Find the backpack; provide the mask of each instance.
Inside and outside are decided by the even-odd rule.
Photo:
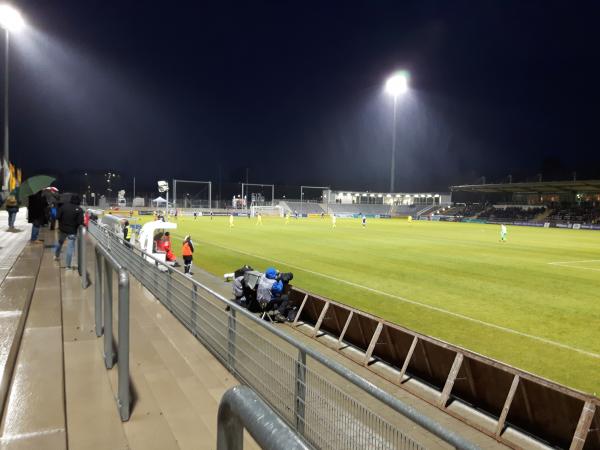
[[[18,204],[16,197],[13,195],[9,195],[7,198],[6,202],[6,206],[9,207],[16,207]]]

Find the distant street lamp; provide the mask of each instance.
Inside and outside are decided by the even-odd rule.
[[[385,90],[389,95],[393,96],[394,103],[393,110],[393,124],[392,147],[392,154],[390,172],[390,193],[394,192],[395,161],[396,143],[396,128],[397,106],[397,100],[399,96],[405,94],[408,90],[408,74],[405,72],[398,72],[387,80],[385,86]]]
[[[5,32],[5,66],[4,89],[4,134],[3,157],[2,165],[9,163],[9,37],[10,33],[17,33],[23,30],[25,23],[19,11],[7,4],[2,4],[0,7],[0,27],[4,28]],[[8,189],[8,180],[6,176],[7,171],[5,167],[4,174],[3,189]]]

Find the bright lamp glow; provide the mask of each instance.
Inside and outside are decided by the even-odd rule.
[[[385,91],[392,96],[396,97],[405,93],[408,91],[408,75],[404,72],[399,72],[388,79],[385,86]]]
[[[12,33],[21,31],[25,27],[25,23],[19,11],[7,4],[2,4],[0,7],[0,26],[6,30]]]

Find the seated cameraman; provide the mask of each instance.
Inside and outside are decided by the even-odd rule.
[[[283,295],[284,290],[284,280],[278,273],[275,268],[269,267],[260,279],[257,290],[257,299],[263,310],[276,310],[277,312],[274,319],[278,322],[284,322],[286,319],[287,305],[289,301],[287,295]],[[286,283],[289,279],[285,281]]]

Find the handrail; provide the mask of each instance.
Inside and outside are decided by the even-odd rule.
[[[217,421],[217,450],[243,450],[243,430],[246,429],[261,449],[270,450],[309,450],[310,448],[254,391],[245,386],[236,386],[226,391],[222,398],[219,405]]]
[[[132,247],[127,247],[127,254],[139,255],[139,259],[153,260],[155,265],[164,267],[170,278],[173,273],[178,274],[193,285],[192,298],[198,298],[198,288],[209,294],[229,307],[230,315],[230,336],[233,328],[233,338],[235,338],[235,332],[236,316],[244,317],[250,321],[273,334],[288,343],[298,351],[297,378],[299,401],[295,409],[295,413],[300,415],[300,423],[297,424],[297,428],[302,428],[304,401],[303,395],[306,388],[305,381],[302,377],[306,370],[306,359],[307,355],[360,389],[425,429],[444,441],[459,449],[472,450],[480,449],[476,445],[405,403],[346,367],[328,358],[316,350],[298,341],[272,324],[258,318],[249,311],[221,295],[217,292],[195,280],[187,277],[180,271],[170,266],[138,248]],[[91,229],[97,228],[99,232],[109,237],[112,235],[117,242],[122,242],[122,239],[110,230],[90,221]],[[230,365],[230,369],[235,375],[235,367]],[[192,303],[192,316],[198,313],[194,313]],[[168,304],[165,305],[174,312]],[[101,246],[98,240],[97,247]]]
[[[129,291],[129,272],[97,241],[95,247],[96,268],[95,291],[95,328],[97,337],[104,336],[104,349],[103,355],[106,369],[111,369],[116,361],[118,368],[118,392],[116,398],[121,420],[126,421],[130,419],[131,397],[129,379],[129,354],[130,350],[129,337],[130,296]],[[118,345],[116,354],[113,347],[113,275],[113,271],[117,273],[118,279]],[[82,277],[87,277],[85,259],[83,259]],[[85,241],[80,245],[85,249]],[[84,238],[86,233],[81,233]]]

